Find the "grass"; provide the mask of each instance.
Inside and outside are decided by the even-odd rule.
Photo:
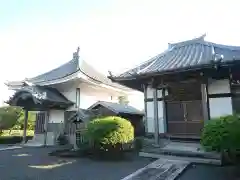
[[[13,131],[7,130],[3,130],[3,134],[0,136],[23,136],[23,130],[11,130]],[[34,130],[27,130],[27,136],[34,136]]]

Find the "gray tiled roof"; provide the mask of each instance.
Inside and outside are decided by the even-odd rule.
[[[15,101],[17,100],[19,96],[28,96],[29,93],[33,99],[33,100],[35,103],[35,104],[50,103],[56,104],[69,106],[73,105],[73,102],[70,101],[56,89],[54,88],[39,86],[25,86],[18,90],[17,90],[7,103],[11,105],[17,105],[14,103],[18,103]],[[24,100],[24,97],[23,98]]]
[[[79,110],[75,112],[69,117],[67,121],[76,122],[82,122],[80,121],[87,122],[91,120],[91,119],[97,116],[98,115],[94,112],[96,111],[83,109],[80,108]]]
[[[102,83],[113,87],[116,88],[128,91],[131,90],[128,88],[123,86],[116,83],[114,83],[103,74],[99,72],[85,61],[81,59],[77,56],[70,61],[62,65],[57,68],[45,73],[32,78],[26,79],[29,82],[37,84],[42,82],[46,82],[63,78],[68,76],[74,73],[79,72],[83,73],[84,74],[97,83]]]
[[[178,43],[173,44],[169,44],[169,48],[164,52],[156,56],[145,62],[137,67],[127,71],[119,75],[118,77],[127,77],[135,75],[141,75],[158,72],[160,73],[169,72],[177,70],[192,69],[190,68],[200,67],[211,64],[214,61],[222,57],[221,63],[225,63],[231,61],[240,60],[240,47],[234,46],[227,46],[205,41],[203,36],[195,39]]]
[[[43,74],[37,76],[33,78],[27,79],[30,82],[34,83],[38,83],[43,82],[50,81],[62,78],[70,75],[78,71],[79,69],[79,61],[78,59],[74,59],[60,66],[59,67],[52,70]]]
[[[116,113],[120,113],[133,114],[143,115],[144,113],[141,111],[131,106],[127,105],[125,105],[117,103],[103,101],[99,101],[95,103],[88,108],[89,109],[94,109],[96,106],[101,105],[111,110]]]

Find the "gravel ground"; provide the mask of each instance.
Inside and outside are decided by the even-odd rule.
[[[93,161],[88,159],[80,158],[76,158],[66,159],[48,156],[48,152],[52,150],[51,148],[34,148],[26,147],[26,148],[10,150],[0,151],[0,180],[119,180],[124,177],[140,168],[145,166],[152,161],[149,159],[137,157],[130,161],[118,162],[107,162]]]

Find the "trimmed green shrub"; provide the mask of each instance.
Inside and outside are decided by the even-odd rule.
[[[201,143],[205,150],[210,151],[217,151],[219,152],[227,150],[234,151],[240,149],[240,117],[237,115],[229,115],[227,116],[220,117],[218,118],[212,119],[207,123],[203,129],[201,137]]]
[[[121,150],[125,147],[127,147],[123,145],[130,144],[133,142],[134,138],[134,129],[131,123],[127,120],[120,117],[112,116],[108,116],[110,117],[104,117],[95,119],[89,122],[87,126],[86,136],[89,140],[91,145],[92,143],[94,147],[94,148],[100,150],[108,151],[113,150]]]

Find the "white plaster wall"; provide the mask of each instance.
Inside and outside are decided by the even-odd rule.
[[[47,137],[46,144],[50,146],[55,145],[56,139],[55,134],[52,132],[47,132]],[[43,136],[43,141],[44,139],[44,134]]]
[[[232,104],[231,97],[225,97],[223,98],[209,98],[210,115],[210,118],[213,118],[221,116],[228,115],[233,113],[232,110]]]
[[[162,90],[157,90],[157,96],[158,98],[162,98]]]
[[[72,88],[67,91],[61,91],[62,94],[69,100],[75,103],[76,101],[76,88]],[[80,93],[81,95],[81,91],[80,89]]]
[[[98,101],[105,101],[118,102],[118,97],[111,94],[110,93],[99,90],[91,91],[92,90],[87,91],[86,89],[81,89],[81,86],[79,86],[80,90],[80,108],[87,108],[93,104],[94,103]],[[64,96],[73,102],[76,103],[76,88],[74,87],[65,92],[61,92]],[[67,110],[73,110],[75,109],[75,105],[74,105]],[[112,96],[112,101],[111,99]]]
[[[154,103],[153,101],[151,102],[147,102],[147,129],[148,133],[153,133],[155,132],[154,117]],[[165,133],[165,129],[163,115],[163,103],[162,101],[158,101],[158,112],[159,128],[159,133]]]
[[[226,93],[230,93],[230,88],[229,79],[217,80],[213,80],[209,79],[208,86],[208,94],[215,94]]]
[[[147,94],[146,92],[147,98],[153,98],[153,88],[147,87]]]
[[[62,110],[51,110],[49,113],[49,123],[63,123],[64,121],[64,111]]]
[[[147,87],[147,91],[146,95],[147,93],[147,98],[153,98],[153,94],[154,88]],[[160,98],[162,97],[162,90],[157,90],[157,97]]]
[[[154,128],[154,106],[153,102],[147,102],[147,132],[150,133],[154,133],[155,129]]]
[[[220,98],[209,98],[210,117],[211,118],[219,117],[220,116],[232,114],[232,102],[231,97],[222,97]],[[229,79],[219,80],[214,80],[210,79],[209,81],[208,88],[208,94],[214,94],[229,93],[231,92],[230,88]]]
[[[159,127],[159,133],[165,133],[165,128],[164,124],[166,123],[164,123],[163,114],[163,102],[162,101],[158,101],[158,113]]]

